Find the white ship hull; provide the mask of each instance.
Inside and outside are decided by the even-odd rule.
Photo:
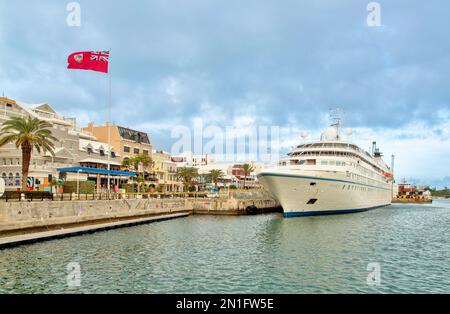
[[[316,215],[335,214],[350,213],[363,211],[379,207],[390,205],[392,198],[392,187],[390,182],[378,182],[374,184],[366,184],[357,182],[348,177],[345,172],[339,171],[327,171],[291,169],[280,169],[276,168],[261,171],[258,175],[258,179],[282,206],[285,217]]]

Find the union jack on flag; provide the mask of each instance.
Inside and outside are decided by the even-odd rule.
[[[99,72],[108,73],[110,51],[80,51],[82,52],[77,52],[70,54],[67,60],[69,69],[73,69],[90,70]]]
[[[96,51],[98,52],[91,52],[91,61],[101,61],[108,62],[109,60],[109,51],[100,51],[102,52]]]

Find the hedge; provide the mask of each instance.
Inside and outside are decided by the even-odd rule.
[[[96,183],[93,181],[79,181],[79,193],[81,194],[90,193],[94,193]],[[77,181],[66,181],[64,182],[63,183],[63,192],[66,193],[76,193],[77,191]]]

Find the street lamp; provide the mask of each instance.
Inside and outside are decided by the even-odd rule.
[[[79,199],[79,189],[80,179],[79,175],[82,170],[80,169],[78,170],[77,171],[77,196]]]

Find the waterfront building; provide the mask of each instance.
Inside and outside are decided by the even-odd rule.
[[[27,104],[11,99],[3,97],[0,101],[0,128],[4,122],[12,117],[32,117],[52,123],[52,134],[59,140],[55,143],[54,156],[47,152],[33,150],[30,163],[28,185],[28,190],[51,190],[50,182],[60,178],[60,172],[56,169],[78,166],[84,166],[94,168],[107,169],[108,154],[110,154],[111,170],[120,166],[120,154],[103,142],[99,142],[96,137],[76,127],[76,118],[68,118],[61,115],[50,105],[46,103],[38,104]],[[21,150],[16,148],[13,142],[0,148],[0,175],[5,180],[7,190],[16,190],[21,188],[21,179],[22,155]],[[62,176],[67,180],[73,180],[78,179],[82,180],[93,179],[86,174],[68,174]]]
[[[49,122],[53,125],[52,134],[60,140],[55,144],[54,156],[47,152],[41,151],[41,154],[34,150],[30,162],[28,183],[31,190],[49,188],[49,181],[58,175],[56,168],[70,166],[76,162],[78,149],[78,140],[80,135],[75,125],[75,119],[63,117],[59,114],[48,104],[42,104],[30,105],[11,99],[4,97],[0,99],[0,128],[5,121],[13,117],[26,117],[30,116],[36,118]],[[16,148],[14,143],[10,143],[0,148],[0,174],[5,179],[7,190],[15,190],[20,188],[21,182],[22,155],[21,150]]]
[[[120,126],[114,125],[95,126],[94,123],[89,123],[87,127],[83,128],[83,131],[90,133],[98,140],[103,142],[108,143],[108,126],[110,130],[110,143],[116,152],[121,156],[121,160],[140,154],[149,155],[151,158],[152,150],[152,145],[147,133]]]
[[[225,174],[218,184],[218,187],[224,187],[233,186],[236,188],[243,188],[245,179],[245,186],[253,188],[260,187],[256,177],[256,171],[265,167],[264,163],[247,162],[253,167],[253,171],[245,177],[243,169],[243,164],[225,163],[211,163],[207,165],[197,166],[198,171],[200,176],[206,178],[207,174],[212,170],[221,170]],[[207,184],[206,180],[201,180],[201,183]]]
[[[194,167],[205,166],[214,162],[214,160],[207,154],[201,154],[197,155],[189,151],[187,151],[177,155],[172,155],[171,160],[176,163],[178,167]]]
[[[161,150],[152,150],[152,171],[156,180],[156,187],[155,185],[152,187],[158,188],[160,192],[181,192],[183,189],[183,182],[177,178],[177,163],[173,162],[169,153]]]
[[[265,168],[266,167],[264,163],[248,162],[246,163],[251,165],[253,170],[249,173],[246,176],[243,167],[244,164],[234,164],[232,168],[232,174],[237,180],[239,189],[244,187],[248,188],[255,188],[260,187],[260,185],[257,179],[256,173],[260,170]]]

